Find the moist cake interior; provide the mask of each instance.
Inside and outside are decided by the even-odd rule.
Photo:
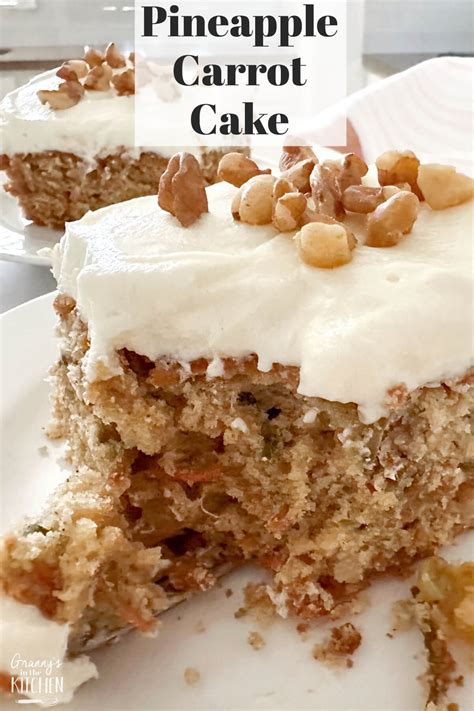
[[[65,222],[78,220],[89,211],[138,197],[156,194],[160,178],[166,168],[169,159],[155,152],[144,151],[136,158],[125,148],[116,148],[113,152],[102,157],[94,157],[95,167],[91,169],[90,162],[72,153],[54,150],[0,156],[0,170],[5,170],[8,180],[4,189],[17,198],[26,218],[31,219],[35,224],[63,230]],[[216,181],[218,162],[227,149],[207,149],[201,151],[200,160],[204,178],[209,185]],[[248,153],[248,149],[242,149],[242,153]]]
[[[257,370],[255,358],[226,359],[224,374],[209,381],[206,377],[207,362],[199,359],[187,370],[174,361],[153,361],[125,349],[119,354],[123,375],[86,385],[81,376],[81,364],[88,351],[88,334],[71,299],[60,295],[55,303],[62,322],[62,356],[54,371],[55,415],[53,435],[67,435],[73,465],[86,465],[99,474],[96,481],[120,491],[114,502],[127,545],[142,551],[143,563],[133,566],[139,576],[156,585],[155,598],[136,592],[134,613],[123,617],[123,600],[112,594],[105,599],[89,589],[92,599],[72,618],[59,601],[58,618],[77,621],[79,639],[91,637],[89,628],[112,630],[131,624],[143,628],[167,597],[185,595],[214,585],[217,571],[253,559],[273,574],[273,582],[266,591],[281,613],[309,618],[325,615],[365,586],[375,574],[404,571],[412,561],[429,554],[472,524],[473,474],[468,423],[472,400],[472,373],[461,380],[411,392],[395,391],[389,415],[369,426],[360,423],[356,407],[297,395],[298,369],[275,366],[267,374]],[[129,548],[115,553],[116,571],[127,587]],[[158,552],[166,563],[158,575],[151,574],[146,551]],[[11,594],[15,595],[15,557],[10,550],[7,572]],[[44,589],[29,587],[30,600],[44,609]],[[72,574],[62,556],[63,576]],[[74,534],[60,545],[75,546]]]

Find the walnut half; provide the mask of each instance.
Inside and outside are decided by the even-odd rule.
[[[57,90],[40,90],[36,93],[42,105],[47,103],[53,110],[64,110],[72,107],[79,103],[80,100],[84,93],[84,88],[80,82],[72,80],[70,81],[65,81],[60,84]]]
[[[182,152],[174,155],[170,160],[167,167],[160,180],[158,195],[158,203],[161,208],[175,216],[184,227],[190,227],[203,213],[208,212],[208,205],[205,180],[198,161],[191,153]]]

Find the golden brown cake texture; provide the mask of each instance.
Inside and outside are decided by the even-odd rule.
[[[356,406],[298,395],[298,369],[274,365],[269,373],[258,372],[255,358],[226,359],[224,376],[206,379],[206,360],[193,361],[189,371],[170,359],[154,362],[126,350],[119,353],[123,375],[88,384],[82,373],[89,345],[87,330],[69,297],[59,296],[55,304],[61,318],[62,356],[54,370],[55,436],[66,435],[73,464],[96,470],[98,486],[120,478],[120,490],[116,499],[127,544],[143,551],[160,551],[163,558],[172,561],[166,571],[166,594],[179,594],[208,587],[215,583],[214,569],[226,561],[233,565],[253,559],[272,572],[273,580],[267,591],[280,613],[311,618],[326,614],[364,587],[372,577],[384,572],[406,573],[411,562],[431,553],[474,524],[473,500],[474,480],[469,417],[473,402],[472,372],[456,381],[407,392],[402,388],[391,393],[389,415],[368,426],[360,422]],[[22,599],[21,580],[32,572],[27,541],[12,539],[6,551],[3,583],[10,595]],[[48,602],[64,585],[53,580],[44,591],[36,588],[38,599],[29,600],[48,612]],[[117,618],[116,600],[104,600],[107,615],[96,604],[92,615]],[[137,561],[137,573],[150,583],[162,577]],[[78,593],[67,582],[70,606]],[[149,601],[144,601],[145,610],[154,613]],[[74,547],[75,531],[66,545]],[[136,624],[129,614],[123,624]],[[121,577],[129,572],[121,565]],[[51,553],[45,545],[46,561]]]
[[[0,156],[0,169],[5,171],[8,179],[5,189],[17,199],[27,218],[38,225],[58,229],[64,228],[65,222],[77,220],[89,211],[137,197],[156,194],[160,178],[168,163],[169,159],[151,151],[142,152],[138,158],[133,158],[127,150],[118,148],[114,153],[96,159],[96,166],[92,171],[88,162],[73,154],[59,151],[49,151]],[[200,156],[202,171],[208,184],[215,182],[220,158],[226,153],[226,149],[203,149]],[[248,149],[241,149],[247,155]]]

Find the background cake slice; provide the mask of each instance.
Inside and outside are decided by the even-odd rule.
[[[0,167],[7,175],[6,190],[17,198],[26,216],[37,224],[60,229],[66,221],[76,220],[90,210],[144,195],[156,194],[159,179],[176,148],[137,148],[134,144],[134,114],[135,68],[133,55],[127,58],[111,43],[104,52],[88,49],[83,60],[70,60],[60,68],[38,75],[25,85],[8,94],[0,103]],[[216,148],[195,147],[207,182],[214,182],[220,157],[231,147]]]

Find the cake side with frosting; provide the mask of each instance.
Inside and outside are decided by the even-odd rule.
[[[233,220],[229,206],[237,189],[221,183],[208,190],[209,210],[191,229],[183,228],[173,217],[160,210],[153,196],[87,215],[81,222],[70,225],[53,258],[60,291],[76,299],[80,314],[89,327],[91,346],[88,362],[88,378],[96,377],[98,363],[114,370],[114,352],[124,347],[154,360],[162,356],[180,361],[257,355],[260,369],[265,372],[275,363],[300,367],[299,393],[358,405],[369,423],[383,415],[386,393],[402,383],[408,390],[461,375],[473,364],[471,303],[473,286],[470,264],[473,202],[436,213],[424,204],[409,239],[386,251],[360,246],[352,262],[337,270],[315,270],[300,262],[292,244],[293,234],[279,234],[273,226],[253,226]],[[359,216],[353,216],[351,223],[355,233],[362,231],[358,224]],[[421,345],[430,343],[429,355]]]

